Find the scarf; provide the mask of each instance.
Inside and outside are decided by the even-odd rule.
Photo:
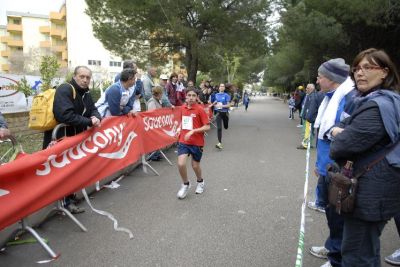
[[[333,96],[327,94],[323,100],[318,110],[318,114],[313,128],[319,128],[318,138],[323,140],[325,134],[331,127],[335,125],[336,116],[340,103],[345,96],[354,88],[354,83],[349,76],[333,93]]]

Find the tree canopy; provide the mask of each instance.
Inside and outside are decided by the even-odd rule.
[[[318,67],[322,62],[332,58],[341,57],[345,59],[347,63],[351,64],[353,59],[360,51],[372,47],[385,50],[399,67],[400,61],[399,45],[400,35],[400,1],[396,0],[304,0],[300,1],[292,0],[284,0],[275,2],[280,8],[280,25],[277,29],[276,38],[271,46],[271,52],[267,58],[265,77],[265,84],[269,86],[275,86],[287,89],[292,88],[297,84],[315,81]]]
[[[222,63],[238,62],[236,72],[240,71],[241,66],[249,71],[246,75],[251,76],[263,69],[263,64],[252,62],[256,59],[262,58],[266,55],[267,43],[266,38],[268,26],[266,20],[270,12],[268,0],[137,0],[86,0],[88,6],[87,13],[91,18],[95,35],[103,44],[106,48],[125,58],[134,57],[140,62],[150,62],[154,64],[167,61],[167,56],[178,52],[184,59],[184,63],[188,72],[189,79],[195,81],[198,69],[204,72],[215,71],[216,75],[221,71],[230,69]],[[225,61],[220,59],[218,55],[223,58],[231,60]],[[265,59],[261,62],[265,64]]]

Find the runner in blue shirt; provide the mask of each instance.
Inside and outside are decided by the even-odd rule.
[[[223,148],[222,143],[222,123],[223,121],[224,129],[228,129],[229,118],[229,114],[228,112],[231,105],[231,99],[230,95],[224,92],[225,90],[225,84],[221,83],[219,86],[219,93],[215,93],[215,99],[213,99],[212,107],[213,105],[216,117],[217,130],[218,140],[218,144],[216,144],[217,149],[221,149]]]

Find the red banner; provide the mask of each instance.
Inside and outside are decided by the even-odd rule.
[[[100,127],[90,129],[76,136],[66,138],[52,147],[18,159],[12,162],[0,166],[0,230],[65,196],[107,177],[116,172],[139,160],[141,155],[164,147],[176,142],[181,123],[181,108],[173,109],[161,109],[140,113],[134,118],[125,116],[108,118],[103,120]]]
[[[141,112],[139,116],[142,120],[143,126],[143,141],[144,153],[148,153],[165,147],[176,142],[177,140],[177,134],[179,133],[181,125],[181,108],[170,109],[164,108],[165,109],[160,109],[155,112],[151,111],[147,112]]]

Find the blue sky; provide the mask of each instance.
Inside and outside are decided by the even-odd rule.
[[[58,11],[61,6],[66,0],[0,0],[0,25],[6,25],[6,11],[28,12],[31,13],[36,14],[49,15],[49,11]]]

